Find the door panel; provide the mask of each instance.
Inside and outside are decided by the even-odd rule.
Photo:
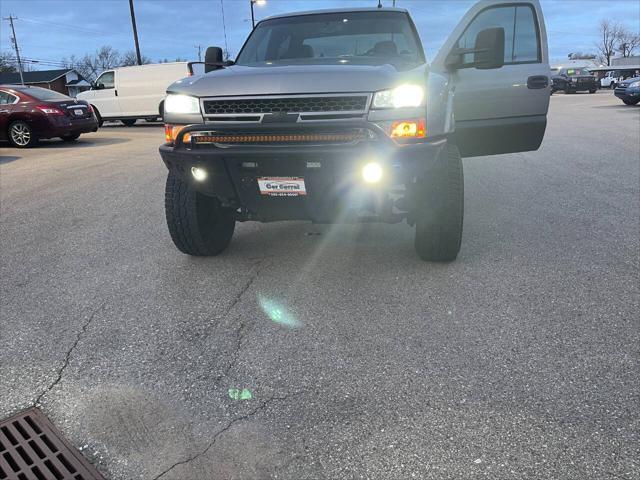
[[[9,125],[9,117],[14,107],[14,102],[17,98],[11,94],[7,92],[0,91],[0,140],[5,140],[8,138],[7,134],[7,130]]]
[[[117,73],[113,71],[105,72],[96,80],[96,84],[102,83],[105,87],[101,89],[91,90],[89,95],[84,98],[92,104],[96,106],[102,118],[111,118],[121,116],[121,111],[117,94],[117,88],[116,77]]]
[[[517,2],[502,0],[490,0],[480,2],[471,8],[449,38],[434,61],[433,68],[446,69],[446,58],[458,49],[474,49],[476,36],[479,32],[488,28],[503,28],[505,33],[504,66],[494,69],[479,69],[468,65],[473,62],[473,52],[462,55],[462,68],[446,70],[452,79],[455,128],[454,138],[464,156],[486,155],[534,150],[540,146],[546,126],[546,116],[549,104],[549,83],[550,68],[548,62],[546,35],[541,9],[537,0],[529,0]]]

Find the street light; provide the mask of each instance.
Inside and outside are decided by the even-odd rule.
[[[253,28],[255,28],[254,5],[255,4],[259,5],[261,6],[266,4],[266,0],[250,0],[251,11],[252,27]]]

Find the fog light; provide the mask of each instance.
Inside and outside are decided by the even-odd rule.
[[[362,170],[362,175],[365,182],[370,183],[378,183],[382,178],[383,174],[383,170],[380,164],[375,162],[372,162],[365,165]]]
[[[191,172],[195,180],[200,182],[204,181],[207,177],[207,172],[205,169],[197,167],[191,167]]]

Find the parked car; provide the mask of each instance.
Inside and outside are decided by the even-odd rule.
[[[637,105],[640,101],[640,77],[636,77],[626,80],[622,81],[614,91],[615,96],[619,98],[627,105]]]
[[[165,102],[165,143],[159,150],[168,171],[165,196],[166,221],[175,246],[184,253],[197,256],[217,255],[230,244],[236,221],[310,220],[314,222],[402,222],[415,226],[415,248],[420,258],[429,261],[453,261],[461,247],[463,220],[463,157],[538,150],[546,128],[549,99],[549,66],[545,25],[539,0],[524,0],[516,4],[498,0],[486,0],[473,5],[428,66],[417,31],[407,11],[399,8],[342,9],[280,15],[260,21],[251,33],[234,64],[223,62],[221,48],[209,47],[205,55],[207,74],[171,84]]]
[[[598,88],[596,77],[591,74],[586,68],[560,68],[558,72],[552,76],[552,94],[558,91],[563,91],[568,94],[580,91],[587,91],[590,93],[595,93]]]
[[[619,82],[621,77],[620,78],[619,72],[611,70],[613,71],[608,71],[602,79],[600,79],[600,84],[602,88],[609,88],[613,90]]]
[[[14,146],[20,148],[30,147],[36,144],[38,140],[58,137],[67,142],[75,141],[82,133],[95,132],[98,127],[98,123],[91,107],[87,102],[77,100],[54,91],[38,87],[10,85],[0,85],[0,140],[7,140]]]
[[[133,126],[138,119],[155,120],[163,115],[163,102],[167,87],[174,82],[190,75],[190,67],[188,62],[171,62],[173,63],[150,64],[138,66],[121,67],[103,72],[93,83],[91,90],[79,93],[77,97],[91,104],[95,111],[100,125],[106,120],[120,120],[125,126]]]

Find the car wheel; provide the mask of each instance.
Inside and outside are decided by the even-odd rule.
[[[415,194],[413,199],[414,217],[416,223],[415,242],[415,250],[423,261],[447,262],[455,260],[460,250],[463,227],[464,203],[464,188],[463,167],[461,158],[458,148],[452,144],[448,144],[438,160],[433,171],[423,179],[417,182]]]
[[[593,89],[588,91],[590,92],[588,93],[593,94],[597,92],[595,91],[597,90]]]
[[[17,148],[26,148],[34,146],[38,141],[36,136],[31,127],[25,121],[15,121],[9,125],[8,136],[10,143]]]
[[[207,196],[198,192],[188,183],[173,172],[169,172],[167,179],[165,193],[165,210],[168,229],[174,244],[183,253],[194,256],[216,256],[226,249],[230,242],[235,228],[235,221],[232,211],[221,207],[220,203],[216,198]]]
[[[623,100],[623,103],[630,106],[638,104],[640,101],[640,100]]]
[[[94,106],[91,107],[93,108],[98,124],[98,128],[101,128],[103,125],[104,121],[100,114],[100,113],[96,107]]]
[[[159,112],[160,120],[162,121],[164,118],[164,99],[159,105]]]
[[[72,142],[76,140],[80,137],[80,134],[78,133],[76,134],[67,135],[60,137],[64,142]]]
[[[565,86],[564,89],[564,93],[566,94],[570,94],[571,92],[571,90],[569,86]]]
[[[616,84],[612,82],[610,85],[610,89],[613,90],[616,88]]]
[[[125,126],[130,127],[131,127],[136,123],[137,119],[122,119],[121,121]]]

